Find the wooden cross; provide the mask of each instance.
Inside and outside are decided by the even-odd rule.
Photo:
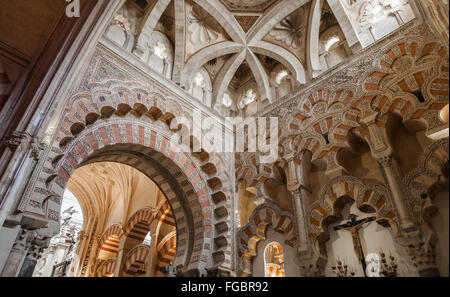
[[[366,269],[366,265],[365,258],[358,232],[364,224],[375,220],[377,217],[368,217],[360,220],[356,220],[357,216],[354,214],[350,214],[350,220],[344,224],[339,226],[335,226],[333,230],[346,230],[352,232],[353,243],[356,254],[363,268],[364,276],[367,277]]]

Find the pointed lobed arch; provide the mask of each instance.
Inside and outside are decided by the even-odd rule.
[[[349,203],[355,203],[359,210],[366,213],[372,213],[376,218],[375,222],[384,227],[389,227],[395,239],[401,231],[398,227],[399,225],[396,213],[392,205],[390,196],[386,188],[381,185],[367,185],[355,177],[347,176],[340,176],[331,180],[324,186],[322,191],[319,196],[319,200],[313,203],[307,213],[306,217],[307,221],[306,223],[309,234],[308,235],[316,245],[315,251],[317,264],[321,266],[327,262],[327,256],[325,243],[330,237],[328,229],[329,225],[342,219],[341,210]]]

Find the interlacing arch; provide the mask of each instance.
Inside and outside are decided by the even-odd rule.
[[[443,189],[448,189],[449,185],[449,143],[448,138],[434,142],[421,155],[418,162],[418,166],[403,178],[403,182],[410,190],[412,199],[409,201],[415,214],[415,218],[420,222],[428,219],[437,213],[437,207],[433,202],[436,194]]]
[[[249,223],[239,229],[237,236],[238,242],[238,255],[241,261],[242,276],[252,276],[252,258],[257,255],[257,243],[261,240],[265,239],[267,229],[270,225],[277,232],[285,234],[285,243],[291,246],[295,245],[297,241],[297,232],[293,217],[289,212],[282,211],[275,205],[267,203],[264,203],[255,208],[250,217]]]
[[[432,125],[424,116],[428,111],[437,114],[440,109],[448,103],[449,87],[449,80],[448,53],[443,46],[435,42],[425,43],[418,41],[408,41],[399,43],[395,46],[387,50],[385,54],[380,58],[378,69],[370,73],[363,83],[366,94],[351,105],[355,108],[360,110],[365,101],[370,102],[370,106],[381,114],[393,112],[401,116],[404,121],[411,120],[419,120],[426,121],[430,129]]]
[[[335,103],[339,102],[343,104],[339,106],[346,106],[351,102],[354,97],[354,92],[350,89],[341,89],[334,91],[330,89],[320,89],[313,92],[307,96],[307,100],[303,103],[301,111],[294,115],[298,120],[302,121],[306,118],[310,117],[314,112],[313,107],[319,102],[325,102],[327,106],[331,106]]]
[[[160,188],[170,203],[179,230],[177,255],[175,265],[189,263],[189,270],[204,267],[210,260],[212,250],[214,265],[220,265],[226,257],[224,251],[229,244],[228,240],[222,241],[217,246],[211,243],[213,234],[223,237],[227,232],[215,231],[210,219],[214,216],[217,223],[229,224],[227,205],[230,198],[230,182],[221,159],[213,153],[209,153],[204,150],[192,153],[176,152],[170,144],[169,137],[180,130],[183,126],[177,124],[176,129],[170,130],[170,124],[180,113],[180,108],[169,100],[164,100],[161,94],[145,92],[142,88],[126,89],[122,86],[111,87],[107,90],[99,86],[94,89],[93,94],[79,94],[73,97],[71,108],[66,110],[66,114],[56,134],[57,138],[49,155],[50,170],[43,172],[49,192],[62,196],[67,182],[76,168],[82,165],[102,161],[118,162],[132,166],[150,177]],[[180,195],[185,197],[187,206],[193,213],[186,216],[180,200]],[[193,238],[189,238],[185,229],[190,225],[198,234]],[[185,259],[186,253],[191,254],[191,259]],[[191,146],[195,139],[191,137]],[[150,162],[142,162],[143,158]],[[161,174],[162,169],[167,176]]]
[[[385,54],[381,57],[379,64],[378,69],[370,73],[364,84],[365,90],[370,91],[388,88],[395,92],[397,91],[410,92],[423,87],[428,79],[425,68],[436,66],[436,61],[445,58],[448,54],[445,48],[441,45],[435,42],[424,44],[419,41],[413,41],[411,42],[402,42],[387,50]],[[396,75],[406,72],[412,77],[401,77]]]
[[[249,186],[253,186],[256,180],[252,178],[257,175],[255,170],[255,166],[247,165],[241,163],[245,162],[240,158],[236,158],[237,162],[236,163],[236,171],[235,176],[236,174],[236,180],[239,181],[245,180]],[[237,190],[237,185],[236,188]]]
[[[359,111],[353,108],[349,108],[349,104],[355,100],[355,91],[348,88],[334,90],[328,88],[315,90],[306,96],[301,108],[286,116],[286,124],[289,128],[284,137],[280,141],[280,145],[289,151],[299,153],[308,149],[312,154],[312,160],[321,159],[327,162],[328,155],[335,156],[338,151],[344,147],[348,147],[347,138],[348,132],[355,127],[359,126],[358,119],[358,115]]]
[[[313,104],[308,113],[298,110],[288,114],[282,119],[283,125],[288,126],[287,130],[279,131],[280,139],[278,145],[278,159],[275,163],[286,169],[287,165],[283,155],[287,151],[300,153],[307,150],[312,153],[312,161],[319,159],[323,160],[328,163],[328,160],[336,157],[336,153],[345,147],[349,146],[347,142],[347,135],[351,129],[359,126],[358,118],[359,110],[347,107],[350,103],[355,101],[354,92],[350,89],[340,89],[334,92],[330,88],[313,91],[308,97],[308,104]],[[245,152],[235,154],[236,163],[235,167],[237,180],[245,180],[249,186],[254,186],[265,182],[270,178],[272,171],[271,165],[261,164],[257,161],[259,153]]]
[[[245,180],[247,187],[254,187],[263,184],[267,181],[272,177],[272,170],[273,164],[264,163],[260,163],[257,161],[258,153],[246,152],[242,153],[236,153],[235,156],[236,160],[235,167],[235,171],[236,181],[240,182]],[[237,191],[238,183],[235,190]]]
[[[307,214],[307,228],[309,233],[309,237],[315,241],[319,241],[320,246],[330,238],[328,230],[328,226],[333,223],[342,219],[341,211],[347,203],[351,203],[356,202],[356,206],[363,212],[375,214],[376,222],[385,227],[390,227],[394,237],[399,233],[397,216],[392,205],[387,190],[382,185],[366,185],[357,178],[349,176],[340,176],[329,181],[324,187],[319,196],[319,200],[313,203]],[[326,252],[322,250],[316,251],[319,256],[326,256]]]
[[[286,150],[299,153],[306,150],[312,152],[312,160],[321,159],[328,163],[328,158],[334,158],[339,150],[348,146],[347,139],[348,132],[355,127],[359,127],[358,117],[359,111],[354,108],[349,108],[349,104],[355,101],[355,96],[356,92],[349,87],[335,90],[331,88],[314,90],[307,95],[301,108],[297,109],[292,113],[288,113],[282,120],[285,125],[290,128],[286,131],[280,131],[279,152],[279,158],[278,162],[284,162],[283,169],[287,166],[283,159],[283,152]],[[257,164],[256,160],[257,156],[255,153],[246,153],[236,154],[236,176],[237,180],[246,180],[248,185],[253,186],[259,183],[263,183],[270,177],[271,171],[271,167],[263,164]],[[259,165],[258,173],[254,168]]]

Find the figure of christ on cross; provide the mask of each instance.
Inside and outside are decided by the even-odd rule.
[[[357,216],[354,214],[350,214],[350,220],[344,224],[339,226],[335,226],[333,230],[346,230],[352,232],[353,243],[356,254],[363,268],[364,276],[367,277],[365,257],[364,254],[359,236],[359,229],[361,229],[363,225],[376,219],[375,217],[368,217],[360,220],[356,220]]]

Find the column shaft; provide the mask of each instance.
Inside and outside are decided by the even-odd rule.
[[[414,229],[415,225],[410,216],[404,195],[403,186],[402,188],[400,177],[398,165],[392,155],[391,155],[380,158],[378,161],[384,174],[384,176],[392,194],[393,199],[400,218],[402,228],[406,231],[410,231]]]

